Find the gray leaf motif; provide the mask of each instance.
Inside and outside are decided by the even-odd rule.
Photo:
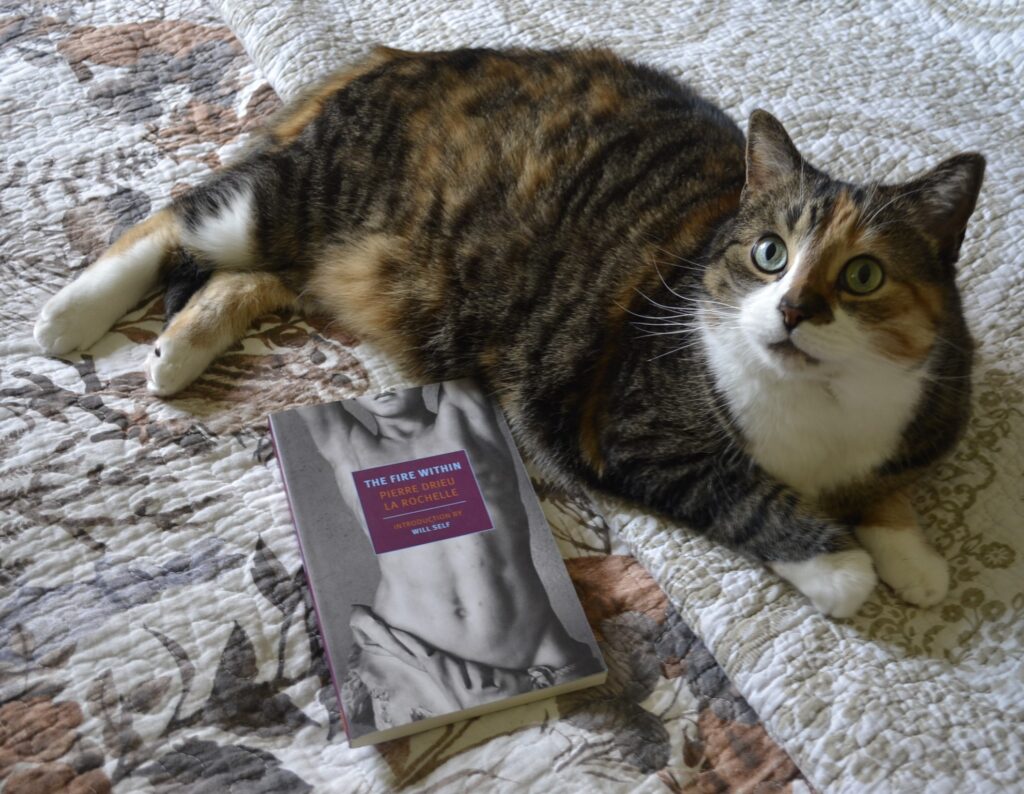
[[[601,622],[601,631],[604,636],[601,649],[608,668],[608,680],[602,685],[559,697],[559,709],[570,723],[593,736],[613,736],[608,746],[603,746],[601,759],[593,762],[600,765],[614,758],[647,774],[651,774],[666,767],[670,756],[669,736],[661,718],[639,704],[650,695],[661,675],[660,665],[654,649],[654,640],[658,627],[652,619],[640,613],[627,612]],[[583,741],[589,745],[595,739],[589,738]]]
[[[171,679],[170,675],[165,675],[145,681],[134,687],[125,700],[127,708],[136,713],[151,713],[161,701],[170,687]]]
[[[759,721],[757,715],[735,688],[722,669],[703,643],[686,624],[674,607],[670,606],[656,644],[657,655],[662,662],[681,662],[683,673],[690,692],[699,700],[701,709],[708,705],[720,719],[752,725]]]
[[[110,232],[108,244],[112,244],[129,228],[145,219],[152,210],[150,197],[144,193],[124,186],[118,186],[117,190],[104,198],[107,210],[117,219],[117,223]]]
[[[171,655],[177,665],[181,679],[181,689],[186,692],[190,687],[195,675],[195,667],[180,644],[153,628],[146,627],[147,631],[157,639]]]
[[[14,626],[14,630],[11,634],[11,649],[16,656],[21,660],[31,660],[33,656],[36,643],[32,632],[25,626],[19,623]]]
[[[139,768],[138,773],[147,777],[155,789],[162,794],[193,794],[197,792],[235,792],[249,794],[301,794],[310,791],[312,787],[291,771],[281,768],[279,759],[267,752],[242,745],[219,745],[211,741],[188,739],[155,762]]]
[[[327,740],[330,741],[337,735],[341,728],[340,715],[340,710],[338,701],[337,692],[332,681],[332,683],[320,687],[317,693],[317,699],[327,712],[328,716],[328,731]]]
[[[290,576],[275,554],[260,537],[257,543],[251,573],[254,582],[261,593],[285,615],[290,614],[301,598],[298,582],[302,578]]]
[[[86,697],[91,713],[101,721],[103,742],[110,756],[120,758],[133,754],[142,744],[141,736],[133,729],[131,717],[122,707],[111,669],[107,669],[94,680],[87,691]]]
[[[46,668],[58,668],[63,667],[73,654],[77,647],[77,643],[73,642],[61,647],[42,657],[39,661],[40,666]]]
[[[293,733],[299,728],[313,722],[292,701],[288,694],[278,691],[289,682],[282,679],[260,682],[256,682],[258,667],[254,648],[244,629],[236,622],[222,654],[215,676],[212,691],[203,708],[203,722],[238,731],[254,731],[257,735],[267,737]]]
[[[183,552],[163,558],[143,559],[112,553],[96,561],[94,578],[83,578],[51,588],[23,587],[16,590],[0,607],[0,663],[12,660],[12,649],[20,626],[32,632],[31,652],[37,656],[49,653],[104,629],[104,623],[112,616],[122,617],[134,607],[151,602],[170,588],[181,588],[203,584],[244,562],[244,555],[226,552],[224,540],[209,536],[198,540]]]

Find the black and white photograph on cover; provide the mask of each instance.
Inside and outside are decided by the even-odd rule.
[[[319,455],[288,456],[309,459],[312,470],[288,481],[293,506],[302,505],[303,545],[308,574],[314,579],[323,633],[335,668],[351,737],[469,708],[598,673],[604,666],[542,512],[535,499],[522,497],[531,487],[504,421],[471,381],[457,381],[297,409],[278,416],[298,420]],[[466,451],[494,528],[375,556],[351,472],[454,451]],[[286,432],[297,441],[300,428],[289,425]],[[319,489],[315,496],[294,492],[298,488]]]

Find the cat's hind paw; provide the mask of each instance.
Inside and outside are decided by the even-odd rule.
[[[846,551],[824,554],[800,562],[774,562],[769,565],[778,574],[789,581],[809,599],[815,607],[828,616],[839,618],[851,617],[857,612],[870,595],[877,583],[877,578],[870,555],[861,549],[851,549]]]
[[[171,211],[161,211],[127,232],[98,259],[67,284],[42,307],[34,331],[35,340],[46,353],[58,355],[77,349],[84,350],[92,346],[122,317],[158,285],[161,266],[171,247],[176,227]]]
[[[194,381],[208,366],[214,355],[199,349],[182,340],[165,334],[160,337],[146,359],[145,368],[148,392],[163,397],[174,395]]]
[[[42,308],[34,328],[34,338],[43,351],[51,355],[61,355],[77,349],[88,349],[106,333],[114,321],[102,311],[95,311],[88,301],[79,300],[74,281],[47,301]]]

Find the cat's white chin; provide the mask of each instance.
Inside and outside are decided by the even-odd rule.
[[[758,357],[770,370],[782,377],[807,377],[815,379],[827,378],[827,372],[821,360],[808,352],[791,338],[784,338],[778,341],[766,341],[756,342]]]

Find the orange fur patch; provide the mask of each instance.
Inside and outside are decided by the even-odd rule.
[[[243,336],[257,318],[278,309],[295,305],[297,296],[275,276],[269,273],[229,272],[215,272],[206,284],[189,300],[184,309],[174,316],[163,335],[179,338],[194,347],[206,349],[222,349]]]
[[[812,269],[820,273],[819,280],[831,287],[837,278],[840,270],[858,250],[863,238],[864,231],[861,225],[861,211],[848,192],[844,190],[837,197],[833,205],[829,208],[827,217],[820,224],[813,249],[823,266]]]
[[[915,363],[926,357],[935,341],[935,330],[942,313],[942,292],[924,283],[897,280],[891,271],[880,290],[865,296],[850,295],[838,287],[840,273],[853,257],[869,252],[871,229],[865,226],[861,209],[847,190],[839,193],[823,218],[807,255],[815,260],[813,267],[803,268],[796,276],[790,294],[796,303],[805,292],[814,292],[824,297],[834,309],[837,304],[852,309],[858,305],[865,318],[864,326],[881,352],[894,359]],[[874,254],[884,263],[888,259],[886,250],[874,250]]]
[[[593,116],[600,118],[614,115],[620,111],[625,100],[615,87],[608,83],[599,82],[592,85],[588,95],[588,109]]]
[[[165,265],[172,251],[180,245],[180,224],[174,212],[166,208],[155,213],[143,221],[125,231],[104,253],[101,258],[119,255],[126,252],[138,242],[147,237],[154,236],[163,243],[165,250]]]
[[[607,415],[605,382],[612,362],[622,341],[620,333],[616,333],[609,338],[601,353],[595,368],[581,412],[579,438],[579,445],[583,460],[600,476],[604,473],[605,463],[602,451],[601,439]]]
[[[707,235],[708,230],[717,227],[723,218],[737,209],[742,188],[738,188],[733,191],[717,195],[701,204],[686,214],[665,247],[670,249],[679,248],[685,250],[690,250]]]
[[[843,243],[848,247],[853,247],[858,242],[860,231],[860,209],[847,190],[842,190],[838,195],[833,205],[830,221],[825,227],[829,236],[836,241]]]
[[[542,188],[551,182],[555,173],[554,163],[549,159],[540,159],[535,152],[527,152],[522,165],[516,189],[517,197],[525,203],[531,202]]]
[[[405,244],[399,238],[381,234],[372,234],[357,242],[334,247],[323,255],[309,282],[309,291],[312,298],[351,333],[360,338],[377,344],[388,354],[400,362],[407,373],[419,373],[415,354],[418,342],[402,331],[401,323],[407,298],[416,302],[423,301],[423,294],[417,289],[423,279],[387,279],[383,273],[386,262],[406,258]],[[436,285],[435,293],[427,299],[440,300],[440,285]]]
[[[872,330],[872,334],[879,348],[895,359],[916,363],[924,359],[934,343],[934,333],[922,323],[914,321],[925,319],[917,312],[913,310],[917,307],[908,307],[908,313],[890,325],[885,325]]]
[[[287,144],[296,138],[310,122],[322,112],[324,105],[330,97],[360,77],[391,61],[409,54],[402,51],[384,47],[376,47],[365,60],[353,66],[337,71],[324,79],[282,110],[278,116],[270,121],[268,128],[269,133],[278,144]]]
[[[911,293],[916,304],[926,316],[933,328],[937,326],[943,312],[943,297],[941,291],[931,285],[920,283],[907,283],[902,285]]]
[[[841,299],[851,310],[856,306],[866,318],[863,323],[865,329],[881,352],[896,360],[916,364],[927,356],[935,342],[937,326],[941,313],[942,293],[935,287],[922,283],[900,282],[890,278],[877,293],[862,297],[843,295]]]
[[[913,529],[918,527],[917,515],[913,508],[908,494],[902,491],[896,491],[887,495],[882,499],[865,508],[860,521],[862,525],[882,526],[895,529]]]

